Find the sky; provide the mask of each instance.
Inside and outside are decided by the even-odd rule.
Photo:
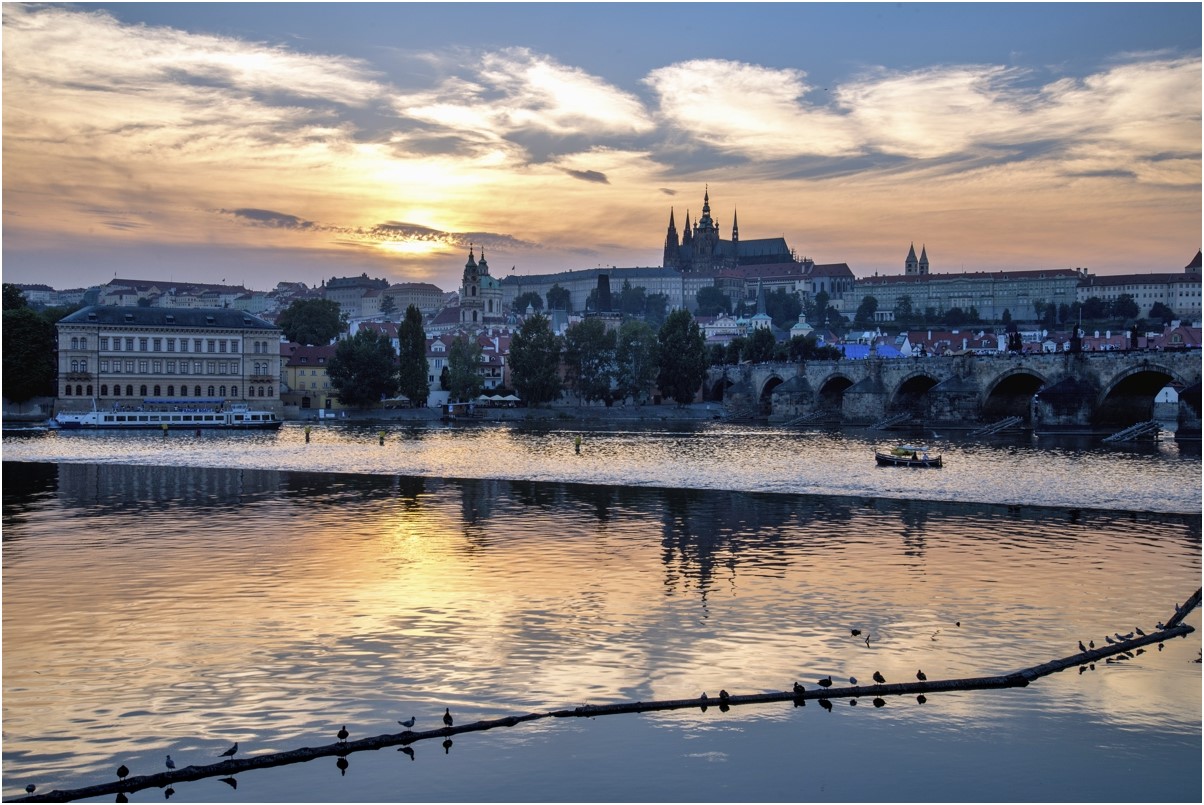
[[[1201,7],[1200,3],[851,4],[693,3],[177,3],[3,4],[3,280],[66,289],[126,278],[226,283],[267,291],[280,282],[360,275],[457,288],[469,248],[485,253],[494,276],[613,266],[660,266],[668,219],[696,221],[706,193],[724,239],[738,214],[741,240],[782,237],[801,259],[848,264],[856,276],[902,273],[908,247],[926,248],[933,273],[1084,267],[1096,274],[1181,271],[1201,246]]]

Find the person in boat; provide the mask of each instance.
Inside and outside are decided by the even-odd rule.
[[[917,454],[915,450],[913,450],[911,454],[911,459],[913,460],[917,460],[918,458]]]
[[[927,450],[923,451],[922,457],[924,461],[929,461],[929,455],[927,451],[925,451]]]

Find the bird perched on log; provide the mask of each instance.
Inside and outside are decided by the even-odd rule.
[[[450,713],[449,708],[445,708],[445,713],[442,720],[445,725],[445,727],[449,728],[453,726],[453,719]]]
[[[801,696],[805,692],[805,688],[798,682],[796,680],[793,684],[793,693],[797,696]]]
[[[818,680],[817,684],[826,689],[830,687],[833,683],[831,676],[830,675],[826,678]]]
[[[922,670],[918,670],[916,674],[917,680],[922,681],[927,681],[927,677]]]
[[[878,671],[874,671],[873,678],[876,683],[880,685],[885,683],[886,681],[882,674]]]
[[[1116,642],[1111,637],[1105,636],[1105,641],[1109,644],[1113,644],[1113,646]]]
[[[1158,622],[1157,624],[1156,622],[1156,628],[1160,630],[1164,630],[1166,628],[1164,624],[1162,622]]]
[[[398,720],[398,723],[402,726],[408,729],[413,727],[416,722],[416,717],[412,716],[412,717],[405,721]]]
[[[224,752],[219,755],[219,757],[228,757],[232,759],[238,750],[238,744],[236,741],[232,746]]]
[[[169,754],[166,757],[165,764],[168,770],[175,770],[176,766],[175,762],[174,762]]]
[[[349,733],[344,725],[337,733],[337,737],[341,743],[345,743],[349,737]]]
[[[1087,649],[1084,645],[1080,639],[1078,642],[1078,647],[1081,653],[1082,652],[1086,652],[1088,650]]]
[[[124,781],[127,776],[128,776],[129,772],[128,768],[123,764],[118,767],[116,773],[120,780]]]
[[[1143,637],[1147,636],[1145,632],[1139,627],[1135,627],[1135,631],[1136,635]]]
[[[719,696],[721,703],[727,703],[730,697],[728,692],[724,689],[721,689]]]

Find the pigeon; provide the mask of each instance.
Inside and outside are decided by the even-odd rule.
[[[175,770],[176,766],[175,762],[172,759],[170,755],[167,755],[165,763],[168,770]]]
[[[1078,640],[1078,645],[1080,652],[1085,652],[1088,650],[1087,649],[1084,645],[1081,640]]]
[[[1087,669],[1087,667],[1085,666],[1080,666],[1079,669],[1079,673],[1080,675],[1084,673]]]
[[[413,727],[416,722],[416,717],[412,717],[405,721],[397,721],[400,725],[408,729]]]
[[[221,757],[228,757],[232,759],[238,750],[238,743],[236,742],[227,750],[219,755]]]
[[[122,763],[117,769],[116,773],[120,780],[124,781],[124,779],[128,776],[129,772],[128,768]]]
[[[339,741],[345,743],[349,735],[349,734],[344,725],[338,732],[337,735]]]
[[[408,746],[404,746],[398,750],[404,753],[413,761],[415,758],[415,754],[413,749]]]
[[[831,676],[830,675],[826,678],[818,680],[818,684],[822,687],[826,689],[833,684]]]
[[[927,677],[922,670],[918,670],[916,675],[916,679],[922,682],[927,681]]]
[[[445,713],[443,716],[443,723],[446,725],[444,726],[449,728],[453,726],[453,719],[450,713],[449,708],[445,708]]]
[[[876,670],[873,675],[873,678],[876,683],[880,685],[885,683],[886,681],[882,674]]]

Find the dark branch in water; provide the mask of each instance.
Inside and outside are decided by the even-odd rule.
[[[1194,628],[1180,623],[1202,601],[1199,588],[1167,623],[1164,628],[1141,637],[1122,641],[998,676],[873,685],[862,685],[795,692],[774,692],[703,699],[699,698],[582,706],[570,709],[528,714],[421,732],[406,731],[316,747],[228,760],[202,766],[194,766],[76,789],[41,793],[6,801],[19,802],[63,802],[130,792],[212,777],[228,777],[239,772],[304,762],[323,757],[348,755],[358,751],[374,750],[465,733],[514,726],[523,722],[549,718],[594,717],[604,715],[712,707],[722,708],[752,704],[876,696],[922,694],[950,691],[1023,687],[1043,676],[1090,663],[1146,645],[1191,634]]]

